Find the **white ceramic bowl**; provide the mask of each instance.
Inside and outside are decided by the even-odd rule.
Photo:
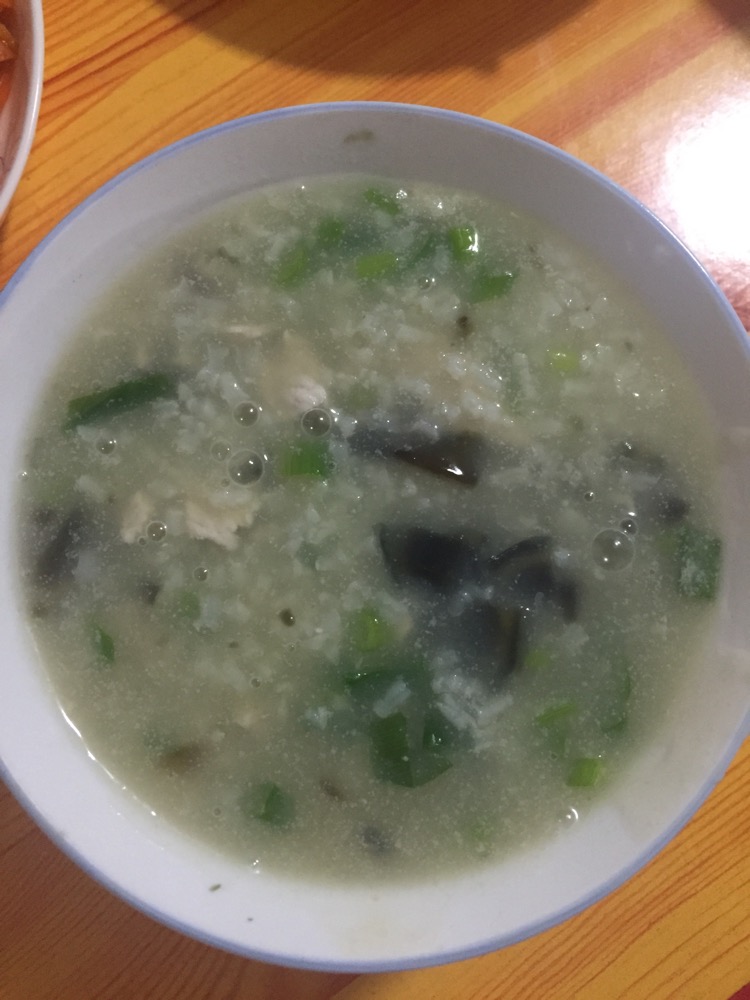
[[[42,91],[44,56],[44,37],[42,0],[15,0],[14,7],[15,24],[14,29],[18,46],[9,95],[0,112],[0,222],[5,215],[19,182],[27,161],[36,129]]]
[[[0,635],[4,660],[0,678],[0,754],[10,786],[46,831],[92,875],[147,913],[191,935],[246,955],[297,966],[344,970],[383,970],[443,962],[498,948],[550,927],[606,894],[644,865],[682,826],[718,781],[748,730],[750,638],[745,598],[750,588],[750,355],[745,333],[727,302],[697,262],[651,214],[603,177],[554,148],[504,127],[448,112],[400,105],[340,104],[280,110],[219,126],[158,153],[112,181],[69,216],[29,259],[8,287],[0,308],[0,463],[4,484],[0,493]],[[25,430],[43,384],[91,301],[129,262],[215,201],[266,182],[339,171],[359,171],[446,183],[500,196],[563,230],[588,248],[635,289],[673,340],[703,389],[723,438],[721,527],[726,543],[724,582],[715,634],[709,637],[705,666],[678,696],[657,737],[587,819],[491,868],[416,886],[370,888],[308,884],[246,867],[184,837],[129,797],[88,759],[78,736],[61,715],[30,641],[19,607],[13,522],[13,470],[21,469]]]

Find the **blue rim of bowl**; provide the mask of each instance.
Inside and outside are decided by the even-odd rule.
[[[82,854],[60,837],[48,821],[17,784],[0,758],[0,775],[22,805],[59,848],[88,875],[137,910],[180,933],[211,946],[252,959],[312,971],[359,973],[403,971],[451,963],[477,957],[518,943],[557,926],[611,894],[651,862],[688,823],[721,780],[745,739],[750,735],[750,707],[743,724],[738,727],[721,758],[685,808],[659,836],[629,864],[582,899],[540,921],[522,926],[512,933],[496,937],[489,936],[471,946],[437,953],[426,952],[403,959],[341,960],[317,960],[285,952],[241,946],[178,919],[142,901],[107,874],[93,867]],[[72,221],[121,184],[163,159],[221,133],[285,118],[335,112],[354,111],[427,116],[458,122],[510,137],[585,174],[588,179],[627,205],[676,247],[688,259],[704,287],[719,306],[750,364],[750,339],[727,298],[699,260],[651,210],[602,173],[555,146],[514,128],[464,113],[427,106],[389,102],[358,102],[352,101],[289,106],[233,119],[190,135],[150,154],[108,181],[77,206],[38,245],[11,278],[0,296],[0,309],[47,246],[61,236]]]

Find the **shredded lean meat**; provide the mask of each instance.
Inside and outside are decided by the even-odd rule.
[[[191,500],[185,502],[186,532],[192,538],[209,540],[231,551],[235,550],[239,544],[237,534],[238,529],[250,526],[253,522],[261,500],[254,493],[242,498],[242,504],[217,505],[207,500],[199,502]]]
[[[183,507],[184,521],[184,533],[195,539],[211,541],[233,552],[238,546],[237,530],[251,526],[261,502],[255,494],[249,494],[241,497],[239,502],[233,498],[227,498],[223,503],[207,498],[185,500]],[[126,505],[120,529],[120,535],[123,541],[129,544],[135,543],[147,533],[148,525],[155,517],[155,506],[153,500],[143,491],[138,490],[130,499]]]

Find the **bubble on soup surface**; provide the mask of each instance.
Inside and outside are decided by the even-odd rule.
[[[155,521],[149,524],[147,528],[147,535],[150,540],[155,541],[160,541],[166,536],[167,528],[165,524],[161,522]]]
[[[235,420],[240,424],[244,426],[251,426],[257,422],[261,413],[261,407],[253,402],[247,401],[243,401],[236,406],[233,412]]]
[[[263,460],[259,454],[248,451],[239,451],[233,455],[229,463],[228,470],[231,480],[241,485],[249,485],[258,481],[263,472]]]
[[[100,439],[97,443],[97,447],[100,452],[104,454],[111,454],[114,450],[116,446],[116,440],[113,438],[106,437]]]
[[[329,432],[332,424],[331,415],[325,410],[317,407],[307,411],[301,418],[301,424],[304,431],[313,436],[323,436]]]
[[[595,537],[592,547],[594,560],[598,566],[610,570],[618,570],[623,569],[629,565],[633,558],[634,552],[634,544],[632,538],[622,531],[615,529],[604,529]]]

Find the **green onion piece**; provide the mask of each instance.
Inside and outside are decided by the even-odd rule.
[[[371,757],[375,774],[381,780],[406,787],[417,787],[432,781],[452,766],[450,760],[437,752],[424,752],[419,748],[413,748],[410,744],[407,718],[401,713],[396,713],[385,718],[378,718],[373,721],[370,728],[371,748]]]
[[[576,703],[568,701],[552,706],[536,716],[534,721],[541,727],[546,728],[559,724],[562,720],[568,720],[577,710]]]
[[[362,280],[371,280],[386,277],[393,274],[398,269],[398,256],[393,251],[379,251],[360,256],[355,261],[355,271],[356,277]]]
[[[350,625],[350,634],[352,643],[359,652],[371,652],[388,643],[393,637],[393,629],[387,620],[375,609],[371,607],[365,607],[358,610],[352,617]]]
[[[396,682],[401,681],[406,685],[418,704],[424,704],[429,696],[430,688],[430,676],[425,662],[418,657],[404,657],[401,661],[392,655],[375,656],[377,664],[369,667],[370,659],[366,668],[353,670],[344,674],[343,683],[351,698],[361,706],[370,707],[387,693]]]
[[[484,816],[473,820],[463,827],[463,837],[468,840],[476,847],[483,848],[490,844],[494,837],[498,825],[488,817]]]
[[[283,288],[291,288],[300,284],[311,274],[312,264],[309,251],[304,242],[300,241],[293,246],[283,254],[275,270],[274,277],[276,284]]]
[[[577,705],[572,702],[563,702],[550,707],[535,717],[534,722],[541,729],[544,736],[544,742],[551,756],[557,759],[563,756],[566,750],[573,718],[577,711]]]
[[[72,430],[79,426],[89,424],[105,418],[109,418],[140,407],[156,400],[175,396],[177,391],[177,381],[174,376],[161,373],[152,373],[135,379],[122,381],[110,387],[72,399],[67,405],[67,416],[63,430]]]
[[[321,219],[316,229],[315,236],[315,242],[317,246],[323,249],[331,249],[340,246],[344,240],[345,230],[345,224],[341,219],[331,216]]]
[[[282,828],[290,825],[294,818],[295,812],[294,801],[290,795],[281,789],[279,785],[272,781],[266,781],[252,787],[240,797],[240,809],[247,818],[255,819],[275,827]]]
[[[516,275],[512,272],[507,270],[496,273],[484,271],[477,275],[471,287],[470,297],[473,302],[481,302],[501,297],[508,293],[514,282]]]
[[[566,784],[571,787],[592,787],[600,780],[603,769],[602,761],[598,758],[580,758],[572,762],[567,775]]]
[[[281,474],[288,477],[309,476],[325,479],[334,471],[334,464],[329,450],[328,443],[324,440],[305,439],[287,447],[281,456],[280,467]]]
[[[92,632],[92,641],[94,649],[100,661],[107,664],[112,664],[115,659],[115,643],[113,637],[98,625],[94,625]]]
[[[616,735],[623,731],[627,723],[628,706],[632,691],[632,682],[630,668],[628,662],[620,662],[615,665],[614,691],[611,702],[599,721],[600,730],[609,735]]]
[[[402,672],[397,669],[387,667],[368,670],[364,670],[347,673],[344,677],[344,684],[351,698],[361,706],[371,708],[379,699],[383,698],[390,688],[400,680],[408,683]]]
[[[677,531],[677,589],[681,595],[690,598],[704,600],[712,600],[716,597],[720,575],[722,548],[721,539],[700,530],[689,524],[683,524]]]
[[[182,590],[178,597],[177,608],[177,612],[180,617],[191,621],[195,621],[200,617],[201,611],[200,599],[195,591],[187,590]]]
[[[574,374],[580,370],[581,358],[579,353],[571,350],[564,350],[554,351],[550,349],[547,352],[547,363],[548,367],[559,375],[566,376]]]
[[[536,646],[528,649],[523,660],[523,668],[533,670],[546,669],[553,663],[553,656],[549,649],[541,646]]]
[[[372,763],[377,778],[396,784],[407,786],[411,786],[411,766],[407,719],[401,712],[384,718],[378,718],[372,722],[370,730]]]
[[[459,261],[466,261],[472,259],[479,249],[479,239],[477,231],[472,227],[453,227],[448,232],[448,243],[454,258]]]
[[[364,198],[368,203],[390,215],[397,215],[400,211],[401,207],[397,198],[393,195],[385,192],[380,189],[372,187],[364,191]]]
[[[425,750],[437,750],[442,749],[447,750],[466,749],[470,747],[472,742],[470,737],[466,731],[460,729],[446,717],[440,709],[434,706],[427,710],[425,715],[422,744]]]
[[[407,268],[413,267],[434,257],[443,242],[442,236],[435,231],[431,230],[421,238],[415,241],[410,250],[405,254],[404,263]]]

